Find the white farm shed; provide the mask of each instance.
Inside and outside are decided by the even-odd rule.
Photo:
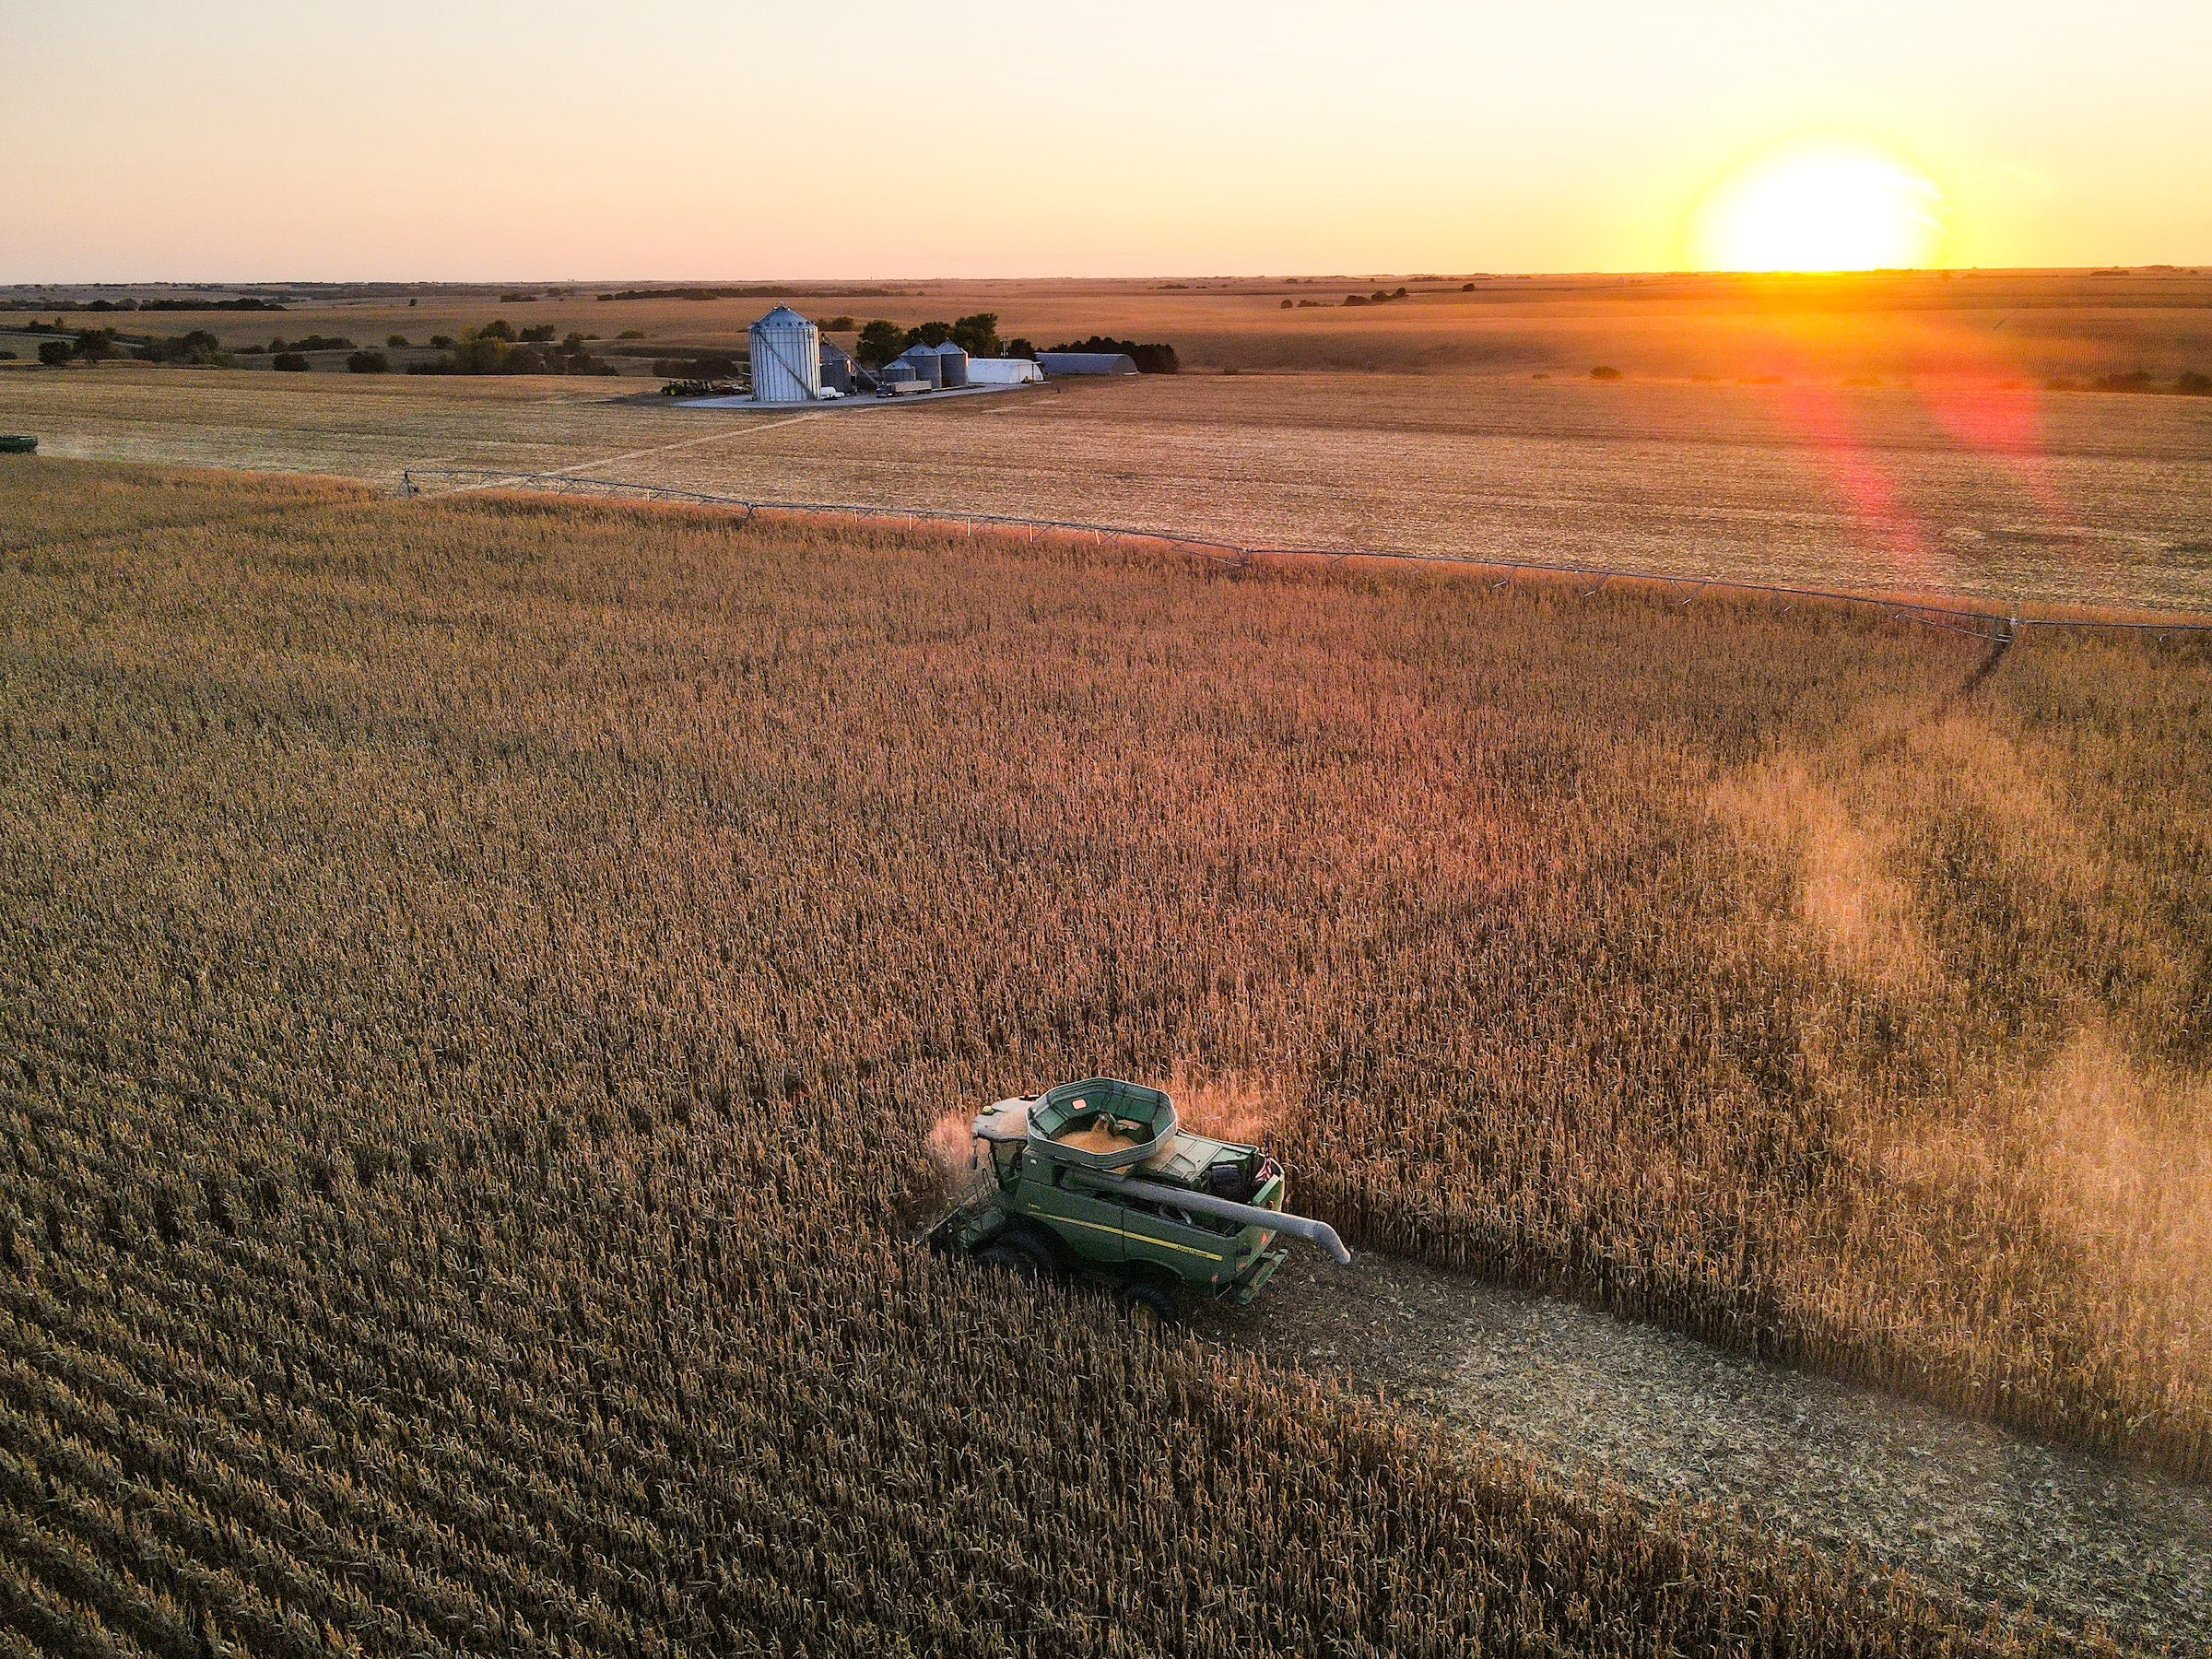
[[[968,382],[974,385],[1005,385],[1043,381],[1043,371],[1034,360],[1021,358],[988,359],[971,357],[967,364]]]

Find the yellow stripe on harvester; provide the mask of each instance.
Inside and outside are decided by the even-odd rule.
[[[1063,1216],[1053,1216],[1053,1221],[1113,1234],[1144,1243],[1201,1256],[1218,1262],[1225,1261],[1226,1256],[1201,1249],[1102,1224]]]

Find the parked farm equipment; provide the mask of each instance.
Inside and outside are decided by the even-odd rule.
[[[1254,1147],[1213,1139],[1181,1130],[1171,1099],[1161,1091],[1113,1078],[1094,1077],[996,1103],[972,1121],[978,1168],[988,1156],[990,1178],[982,1189],[940,1219],[928,1235],[933,1247],[1030,1277],[1068,1277],[1111,1288],[1134,1324],[1151,1329],[1178,1316],[1188,1300],[1226,1300],[1248,1306],[1288,1257],[1277,1237],[1313,1242],[1342,1265],[1352,1258],[1327,1223],[1285,1213],[1287,1177],[1277,1160]]]

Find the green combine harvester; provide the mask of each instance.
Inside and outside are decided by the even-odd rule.
[[[979,1169],[986,1153],[994,1181],[938,1221],[928,1237],[933,1247],[1029,1277],[1066,1277],[1111,1288],[1135,1324],[1151,1329],[1179,1317],[1186,1301],[1219,1299],[1248,1306],[1288,1255],[1277,1237],[1307,1240],[1347,1265],[1350,1255],[1328,1224],[1284,1213],[1286,1177],[1277,1160],[1257,1149],[1181,1131],[1172,1101],[1164,1092],[1122,1080],[1100,1077],[1061,1085],[1035,1097],[1001,1100],[972,1122]]]

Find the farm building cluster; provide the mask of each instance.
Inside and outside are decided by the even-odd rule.
[[[1133,375],[1140,371],[1134,358],[1123,352],[1043,351],[1032,357],[980,357],[948,339],[935,345],[916,343],[886,363],[867,369],[824,335],[817,323],[780,304],[748,326],[751,392],[741,399],[715,398],[714,402],[744,401],[766,405],[790,405],[852,397],[892,398],[1014,385],[1042,381],[1049,375]]]

